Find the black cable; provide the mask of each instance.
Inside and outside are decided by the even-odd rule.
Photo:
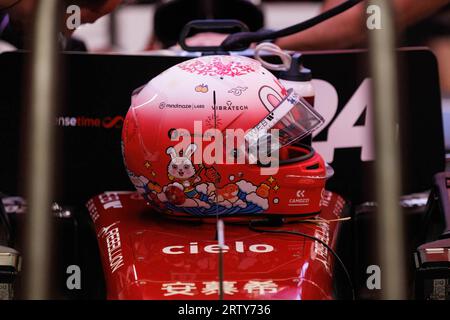
[[[310,19],[292,26],[276,31],[269,31],[267,30],[255,32],[242,32],[231,34],[222,42],[221,46],[223,50],[231,51],[237,48],[248,47],[251,43],[264,41],[265,40],[272,40],[301,32],[335,16],[351,8],[365,0],[347,0],[347,1]]]
[[[303,233],[295,231],[279,230],[275,230],[259,229],[254,227],[252,223],[256,221],[252,219],[248,225],[250,230],[256,232],[261,233],[284,234],[290,235],[301,236],[309,239],[315,241],[317,241],[326,247],[332,254],[339,263],[341,267],[345,274],[347,280],[349,284],[351,291],[352,300],[355,300],[355,295],[353,283],[350,275],[345,265],[337,253],[326,243],[322,240],[316,237]]]

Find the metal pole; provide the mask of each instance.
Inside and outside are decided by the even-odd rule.
[[[402,213],[399,204],[401,185],[400,148],[397,135],[398,103],[398,82],[396,56],[395,49],[396,45],[395,28],[393,16],[392,4],[390,0],[369,0],[368,4],[380,7],[382,25],[380,29],[369,30],[371,72],[373,79],[373,83],[375,146],[376,151],[375,180],[378,205],[377,218],[377,238],[379,258],[381,262],[382,294],[383,299],[393,300],[406,298],[405,279],[404,243]]]
[[[224,300],[224,258],[223,253],[224,255],[225,239],[224,228],[224,224],[223,220],[218,220],[217,225],[217,234],[219,250],[219,259],[218,263],[219,265],[219,300]]]
[[[26,265],[25,278],[25,294],[27,299],[37,300],[49,298],[49,294],[51,271],[51,209],[52,192],[53,188],[54,126],[57,86],[56,75],[57,71],[58,49],[59,0],[37,1],[34,29],[33,45],[31,56],[31,93],[29,97],[29,126],[27,143],[28,147],[28,160],[27,169],[29,181],[27,183],[27,198],[29,202],[29,212],[27,217],[26,254],[24,261]]]
[[[110,13],[109,18],[109,23],[108,25],[109,29],[110,45],[113,50],[116,50],[119,45],[117,27],[118,20],[117,13],[118,12],[114,11]]]

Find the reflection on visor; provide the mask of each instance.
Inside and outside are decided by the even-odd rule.
[[[305,137],[317,129],[324,123],[324,119],[299,95],[289,88],[289,94],[281,103],[256,126],[246,134],[245,139],[249,148],[257,148],[261,143],[265,144],[270,143],[272,151],[279,149]],[[275,129],[277,134],[273,134]]]

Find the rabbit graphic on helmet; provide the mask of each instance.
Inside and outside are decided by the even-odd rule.
[[[172,182],[163,189],[165,197],[168,201],[178,206],[185,207],[198,207],[209,208],[210,206],[207,202],[200,200],[200,195],[196,189],[196,185],[202,180],[197,174],[196,169],[190,159],[192,155],[197,149],[197,144],[190,144],[180,157],[174,147],[169,147],[165,152],[170,155],[171,159],[168,165],[168,177]]]

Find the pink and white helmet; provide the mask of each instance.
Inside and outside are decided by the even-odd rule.
[[[192,59],[172,67],[153,79],[133,96],[132,104],[126,118],[122,137],[124,158],[128,173],[134,185],[153,206],[166,213],[174,215],[185,214],[197,216],[267,214],[302,214],[320,211],[320,199],[326,176],[325,164],[321,157],[308,147],[294,147],[289,145],[321,125],[322,119],[298,94],[285,88],[274,75],[255,60],[240,56],[215,55]],[[279,152],[280,166],[270,174],[262,174],[260,158],[254,159],[246,154],[244,158],[238,157],[248,150],[258,148],[262,139],[277,147],[270,150]],[[302,190],[302,206],[289,206],[289,199],[298,197],[298,189]],[[226,143],[233,133],[231,145]]]

